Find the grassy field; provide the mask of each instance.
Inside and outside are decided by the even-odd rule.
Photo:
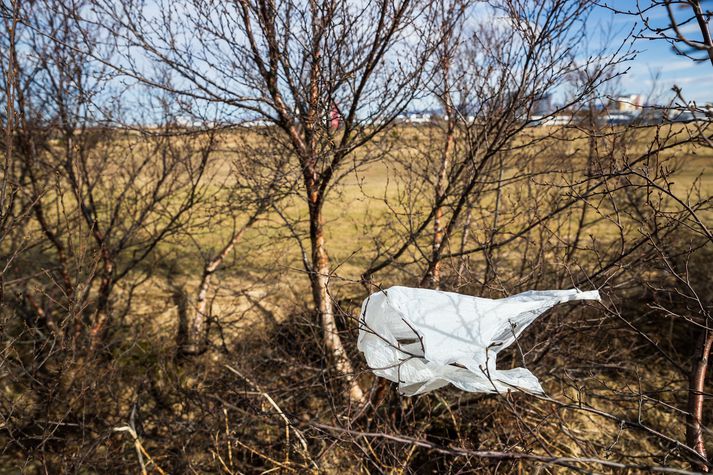
[[[212,437],[234,437],[251,447],[240,446],[241,460],[259,465],[265,453],[265,471],[283,464],[285,426],[258,391],[226,369],[227,364],[242,370],[272,396],[306,431],[315,453],[321,450],[324,434],[308,428],[311,421],[332,424],[343,416],[332,413],[339,386],[320,347],[321,331],[312,311],[312,298],[297,244],[273,212],[248,232],[215,276],[209,297],[215,323],[211,328],[212,350],[189,361],[175,357],[180,310],[192,311],[205,256],[222,248],[232,229],[219,215],[204,223],[208,211],[200,211],[191,230],[171,237],[114,294],[118,314],[127,302],[132,282],[151,276],[133,294],[130,310],[116,331],[110,363],[100,371],[90,369],[81,380],[71,370],[56,379],[65,385],[82,384],[92,397],[79,399],[77,413],[112,414],[96,418],[106,438],[97,442],[96,460],[107,454],[107,465],[116,464],[116,450],[124,450],[129,466],[136,464],[132,440],[112,428],[125,424],[137,404],[146,422],[142,440],[159,465],[167,466],[182,457],[207,467],[215,461]],[[685,440],[685,426],[673,408],[685,407],[685,379],[650,347],[643,347],[630,328],[595,305],[561,306],[524,334],[528,362],[554,398],[575,404],[585,403],[625,418],[642,421],[679,440]],[[385,402],[376,405],[364,424],[393,424],[397,413],[404,418],[393,431],[447,443],[473,441],[473,448],[502,447],[520,423],[507,408],[517,403],[548,448],[559,456],[614,456],[610,450],[662,459],[666,456],[658,441],[638,432],[627,432],[621,423],[570,408],[560,410],[527,395],[496,397],[466,394],[446,388],[429,397],[400,399],[393,390],[386,391]],[[419,213],[428,208],[433,196],[429,186],[410,188],[404,160],[428,160],[419,150],[438,149],[439,143],[416,139],[416,129],[407,129],[395,139],[397,156],[388,156],[345,176],[329,196],[325,208],[327,243],[334,273],[330,287],[345,312],[354,312],[365,291],[357,279],[375,255],[374,241],[399,242],[406,230],[393,216],[410,205]],[[501,188],[506,234],[532,217],[525,192],[530,185],[545,205],[567,197],[566,182],[583,178],[588,142],[578,139],[543,142],[511,153],[502,177],[508,180],[523,174],[521,181],[509,181]],[[592,250],[566,263],[562,244],[578,226],[579,213],[564,214],[533,231],[532,242],[544,243],[541,256],[523,258],[526,243],[516,242],[497,254],[499,288],[467,287],[463,293],[499,295],[516,288],[565,288],[570,265],[573,274],[590,264]],[[672,169],[671,188],[681,196],[692,190],[706,197],[713,193],[713,149],[684,146],[666,151],[644,171],[650,174]],[[662,342],[673,335],[673,325],[653,317],[647,287],[624,277],[617,287],[605,287],[606,298],[626,307],[621,313]],[[598,214],[611,212],[611,205],[592,201],[583,238],[592,249],[609,252],[608,245],[617,241],[616,227]],[[237,140],[221,151],[205,189],[223,199],[222,190],[231,182],[231,162],[244,154]],[[413,249],[401,260],[418,262],[388,269],[376,276],[384,286],[417,284],[425,257]],[[319,461],[331,473],[351,473],[360,462],[349,454],[344,438],[324,449],[331,459]],[[471,240],[482,239],[492,218],[494,190],[479,195],[471,225]],[[356,323],[341,318],[345,344],[359,370],[363,388],[380,388],[378,381],[368,372],[355,347]],[[31,419],[43,400],[11,388]],[[291,220],[306,217],[306,208],[299,193],[284,209]],[[642,154],[653,137],[645,132],[627,148],[628,158]],[[658,395],[668,406],[639,406],[637,383],[642,395]],[[486,264],[480,252],[469,260],[474,280],[482,275]],[[499,362],[504,367],[522,366],[513,347]],[[623,160],[623,153],[608,154],[609,141],[602,139],[600,154],[607,160]],[[684,360],[691,344],[690,338],[675,348]],[[633,225],[626,228],[628,244],[640,236]],[[419,243],[428,251],[431,227]],[[587,447],[560,435],[575,433]],[[429,459],[434,453],[415,448],[412,452]],[[305,222],[297,226],[307,247]],[[517,275],[518,267],[526,268],[522,282]],[[633,272],[649,273],[645,263]],[[532,134],[545,134],[547,130],[533,129]],[[55,405],[64,412],[65,400]],[[533,354],[545,355],[540,364]],[[192,445],[203,436],[203,446]],[[261,145],[253,136],[253,148]]]
[[[335,288],[342,284],[353,286],[355,294],[362,291],[356,282],[375,257],[375,239],[393,243],[408,232],[404,222],[407,206],[423,217],[433,200],[433,188],[427,186],[417,190],[410,189],[406,169],[409,160],[426,167],[425,161],[436,161],[441,145],[439,131],[429,126],[401,126],[389,133],[386,142],[390,153],[349,173],[331,190],[324,208],[327,246],[332,262]],[[267,213],[258,224],[248,231],[218,274],[215,301],[217,313],[225,313],[219,309],[233,309],[239,300],[244,308],[245,295],[263,296],[284,291],[301,298],[307,306],[310,296],[298,246],[276,213]],[[506,184],[501,188],[505,214],[512,218],[508,228],[515,229],[530,216],[520,212],[522,197],[518,196],[526,182],[537,183],[537,189],[553,188],[547,193],[564,195],[566,191],[550,185],[583,178],[589,142],[575,131],[554,132],[546,127],[526,129],[514,146],[533,140],[533,145],[509,153],[503,175],[505,181],[523,173],[546,173],[542,176]],[[146,290],[148,302],[158,298],[165,300],[175,286],[182,287],[190,297],[197,285],[204,256],[218,251],[228,240],[233,224],[222,219],[212,219],[207,225],[193,226],[189,240],[182,233],[159,245],[157,254],[144,264],[147,270],[160,270],[155,285]],[[684,145],[663,151],[653,165],[671,172],[671,189],[682,197],[691,192],[691,198],[713,195],[713,149]],[[252,151],[257,154],[277,153],[277,149],[255,132],[243,131],[224,135],[210,167],[205,190],[221,198],[221,190],[229,188],[232,181],[233,163]],[[491,191],[477,196],[473,204],[478,210],[471,232],[471,239],[481,239],[495,200],[495,193]],[[298,223],[304,247],[308,250],[307,229],[307,211],[301,191],[297,189],[291,201],[283,205],[287,216]],[[625,152],[630,158],[644,153],[655,138],[655,130],[636,131]],[[600,240],[614,239],[617,228],[605,220],[590,230]],[[557,234],[564,236],[573,229],[577,215],[568,214],[555,223]],[[604,156],[620,137],[609,130],[602,133],[599,154]],[[386,285],[408,277],[408,272],[387,270],[381,276]],[[428,249],[431,233],[430,225],[420,241],[423,249]],[[671,128],[671,134],[685,134],[683,125]],[[372,152],[369,148],[356,152],[357,158]],[[404,258],[422,259],[418,252]],[[167,315],[173,314],[172,305],[167,305]],[[205,217],[199,212],[195,216],[197,222]],[[246,217],[237,212],[238,223]],[[703,218],[711,220],[713,216],[704,213]],[[647,173],[659,171],[650,167]]]
[[[294,322],[295,314],[311,304],[307,278],[301,267],[297,245],[279,230],[279,222],[272,216],[249,232],[220,276],[215,297],[213,310],[239,342],[243,329],[249,335],[263,327],[270,327],[276,322]],[[340,187],[331,194],[325,208],[327,223],[327,244],[335,271],[332,288],[338,297],[360,297],[364,290],[355,282],[373,254],[372,238],[388,231],[372,226],[390,216],[392,212],[385,200],[392,206],[398,202],[402,176],[398,165],[384,161],[372,164],[345,178]],[[620,369],[599,371],[595,379],[590,379],[589,370],[579,370],[569,357],[557,358],[556,368],[565,368],[586,384],[588,393],[565,387],[558,397],[590,404],[600,409],[620,413],[627,406],[631,420],[641,417],[634,404],[613,403],[601,396],[612,391],[617,394],[630,390],[630,382]],[[710,196],[713,192],[713,150],[681,147],[667,152],[658,163],[676,170],[671,177],[673,191],[679,194],[698,188],[701,194]],[[656,454],[661,449],[647,437],[630,437],[617,443],[621,429],[619,423],[572,410],[559,413],[561,424],[576,429],[579,437],[595,445],[602,442],[602,437],[632,453]],[[676,414],[668,410],[649,409],[645,416],[651,424],[680,439],[685,440],[685,431]],[[588,456],[587,449],[557,438],[559,427],[545,424],[539,430],[551,436],[550,448],[555,452],[575,457]],[[655,366],[640,376],[646,386],[668,385],[680,376],[668,369]],[[583,346],[591,344],[601,323],[582,319],[564,341],[576,341],[578,333],[590,341],[578,343]],[[191,264],[179,257],[176,265],[181,283],[188,289],[196,289],[195,272],[184,272],[199,262],[193,259]],[[175,309],[166,304],[159,333],[165,338],[175,332]],[[379,276],[385,286],[409,282],[409,271],[391,270]],[[582,170],[584,145],[567,142],[575,175]],[[604,359],[613,348],[629,348],[632,343],[623,336],[624,342],[602,342],[599,354],[591,354],[591,360]],[[614,239],[612,224],[605,222],[596,224],[587,232],[599,233],[598,239]],[[148,302],[165,301],[168,290],[163,284],[150,289]],[[563,234],[570,231],[576,217],[568,215],[562,218],[552,230]],[[547,147],[541,147],[533,159],[538,167],[548,160]],[[205,234],[203,244],[224,239],[224,233],[217,230]],[[294,203],[288,210],[292,217],[305,215],[304,204]],[[555,161],[550,179],[562,179],[561,162]],[[518,194],[520,184],[505,187],[504,193]],[[493,197],[486,195],[482,204],[486,214]],[[314,400],[309,412],[323,410],[320,401]],[[156,307],[142,304],[145,316],[150,316]],[[494,403],[490,400],[478,400],[478,409]],[[270,380],[274,371],[265,369],[262,380]],[[425,194],[418,198],[425,206],[432,197]],[[285,302],[301,302],[303,307],[286,306]],[[457,413],[458,423],[468,427],[468,422],[458,419],[465,413]],[[483,445],[496,444],[495,440],[482,440]],[[528,410],[539,411],[534,402]],[[640,154],[646,144],[642,143],[637,150]],[[478,427],[472,427],[475,433],[484,432]],[[456,396],[444,390],[444,397]],[[337,457],[335,466],[345,462]],[[255,307],[255,301],[261,301],[261,307]],[[542,379],[549,385],[549,375]],[[675,405],[674,395],[669,404]],[[519,365],[514,358],[510,364]]]
[[[356,283],[374,257],[374,238],[388,239],[390,226],[395,226],[393,211],[399,210],[407,188],[404,184],[403,162],[386,157],[345,176],[341,183],[331,192],[325,205],[326,238],[334,272],[334,289],[344,288],[346,295],[363,291]],[[289,294],[309,305],[308,281],[301,263],[299,249],[294,240],[285,230],[280,219],[274,213],[265,216],[264,220],[248,231],[220,273],[214,302],[216,314],[234,314],[236,310],[253,304],[245,301],[246,294],[272,302],[271,296]],[[564,180],[582,176],[587,148],[586,140],[580,139],[537,144],[533,149],[518,152],[522,158],[514,160],[505,177],[523,170],[550,169],[547,180],[539,179],[542,183],[560,183]],[[670,178],[673,191],[677,193],[697,192],[710,196],[713,191],[713,150],[701,147],[682,146],[663,152],[657,164],[675,170]],[[190,294],[196,288],[201,260],[193,243],[178,239],[161,245],[160,254],[165,259],[157,264],[166,266],[166,273]],[[229,236],[229,225],[203,228],[193,237],[203,249],[219,249]],[[413,151],[425,144],[417,140],[417,130],[409,129],[400,133],[398,153],[414,156],[414,160],[424,159]],[[299,194],[285,210],[291,218],[304,220],[298,227],[303,233],[303,244],[308,249],[309,244],[306,235],[306,207]],[[603,241],[615,240],[618,229],[608,221],[602,221],[587,231]],[[553,230],[562,236],[572,231],[578,215],[569,213],[553,224]],[[495,195],[491,192],[481,196],[478,203],[480,219],[486,220]],[[632,155],[644,152],[653,135],[645,130],[628,152]],[[408,272],[388,270],[380,276],[386,286],[408,278]],[[520,192],[522,182],[503,186],[501,199],[506,201]],[[529,216],[519,214],[517,199],[513,198],[509,212],[513,218],[512,227]],[[422,211],[430,205],[432,194],[426,193],[416,197]],[[214,171],[219,180],[229,182],[230,166]],[[150,293],[156,296],[166,293],[168,288],[161,284]],[[427,249],[431,227],[422,240],[423,246]],[[471,235],[483,234],[476,221]],[[285,311],[268,303],[277,316]],[[261,139],[249,136],[254,146]],[[548,131],[534,129],[533,134],[543,134]],[[589,213],[593,222],[597,213]]]

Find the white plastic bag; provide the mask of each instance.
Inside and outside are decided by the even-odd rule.
[[[543,391],[537,378],[526,368],[496,370],[496,353],[512,344],[527,326],[543,313],[558,303],[574,300],[600,300],[598,291],[581,292],[577,289],[541,291],[529,291],[505,298],[495,300],[439,291],[396,286],[373,294],[364,301],[361,313],[358,347],[364,354],[369,366],[376,375],[399,383],[399,391],[404,395],[411,396],[428,392],[450,383],[465,391],[490,393],[517,389],[538,394]]]

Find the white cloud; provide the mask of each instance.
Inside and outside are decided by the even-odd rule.
[[[680,60],[667,61],[662,64],[654,64],[650,65],[652,69],[657,70],[664,74],[679,71],[686,70],[694,68],[697,66],[693,61],[686,59],[678,59]]]

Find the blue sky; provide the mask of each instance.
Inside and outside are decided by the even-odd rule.
[[[700,105],[713,101],[713,66],[708,62],[696,63],[690,59],[676,54],[669,43],[663,40],[636,39],[632,47],[639,52],[634,60],[628,63],[629,71],[620,79],[620,91],[627,93],[639,93],[658,103],[667,102],[673,95],[671,88],[674,84],[682,89],[684,97],[688,100],[694,100]],[[616,14],[602,7],[597,7],[591,17],[593,28],[601,30],[611,29],[614,39],[622,40],[634,27],[637,32],[641,29],[641,18],[627,15]],[[662,7],[648,13],[651,23],[662,24],[666,19],[666,12]],[[608,0],[609,5],[620,8],[634,8],[635,1]],[[693,23],[683,27],[684,32],[692,39],[699,39],[700,33]],[[656,81],[652,78],[657,77]]]

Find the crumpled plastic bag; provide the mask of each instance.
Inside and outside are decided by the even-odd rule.
[[[557,304],[574,300],[601,300],[598,291],[583,292],[577,289],[563,290],[529,291],[501,299],[488,299],[440,291],[396,286],[373,294],[364,301],[361,312],[358,347],[364,354],[370,368],[376,375],[398,383],[400,393],[409,396],[425,393],[450,384],[469,392],[495,393],[515,389],[540,394],[544,392],[537,378],[527,368],[496,369],[497,353],[511,345],[525,329],[540,315]]]

